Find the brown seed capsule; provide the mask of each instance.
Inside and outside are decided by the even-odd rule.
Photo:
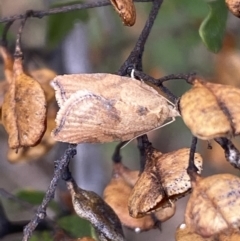
[[[190,192],[191,186],[190,178],[186,170],[188,166],[189,154],[189,149],[186,148],[177,150],[169,153],[163,154],[151,146],[148,147],[146,154],[146,164],[144,170],[133,189],[133,190],[129,199],[129,212],[132,217],[140,217],[144,215],[165,207],[172,207],[172,202],[173,202]],[[202,165],[202,158],[197,152],[195,156],[194,162],[196,166],[201,173]]]
[[[55,76],[56,78],[56,73],[50,69],[44,68],[42,69],[34,70],[30,72],[30,75],[39,82],[44,91],[46,98],[47,102],[49,103],[55,99],[55,94],[53,89],[50,84],[50,83]]]
[[[193,183],[194,187],[186,208],[185,217],[185,221],[187,226],[193,231],[204,237],[209,237],[228,230],[230,229],[238,231],[240,227],[240,218],[239,214],[240,208],[240,178],[229,174],[218,174],[205,178],[201,178],[197,176],[195,184]]]
[[[162,222],[167,221],[169,219],[175,214],[176,210],[176,204],[174,203],[172,203],[171,206],[163,208],[155,212],[154,215],[156,219]]]
[[[133,0],[110,0],[114,8],[121,18],[124,25],[128,26],[132,26],[135,24],[136,18],[136,13],[135,6],[133,2]]]
[[[100,142],[125,141],[130,140],[150,131],[161,127],[167,119],[180,115],[172,106],[169,101],[159,94],[151,87],[142,82],[132,78],[122,77],[117,75],[107,74],[76,74],[72,75],[57,76],[53,81],[53,86],[56,91],[56,98],[60,108],[56,118],[57,127],[52,133],[53,138],[58,141],[69,142],[67,143]]]
[[[149,230],[157,227],[156,224],[156,220],[163,222],[167,220],[173,216],[177,207],[174,203],[171,207],[167,207],[156,212],[151,215],[146,215],[140,218],[133,218],[129,215],[128,206],[128,200],[131,192],[139,176],[139,171],[132,171],[125,166],[121,163],[114,164],[113,176],[110,182],[107,186],[104,191],[104,200],[111,206],[118,216],[122,224],[127,227],[136,231],[134,232],[140,232]]]
[[[132,190],[132,187],[126,183],[122,176],[120,176],[114,175],[111,181],[107,186],[104,191],[103,195],[104,199],[113,209],[116,213],[120,220],[123,225],[131,229],[137,230],[138,232],[141,231],[145,231],[154,228],[155,223],[150,215],[146,216],[142,218],[137,219],[130,216],[128,210],[128,199]]]
[[[22,62],[22,58],[17,58],[14,60],[13,73],[13,79],[4,98],[2,109],[2,121],[5,128],[9,135],[9,139],[8,141],[10,148],[16,149],[22,147],[27,147],[36,145],[41,139],[45,131],[46,127],[45,123],[46,119],[46,101],[45,96],[43,90],[38,82],[28,75],[23,71]]]
[[[228,8],[236,17],[240,18],[240,0],[225,0],[226,4],[227,4]]]
[[[181,98],[179,102],[179,106],[182,117],[185,123],[195,136],[201,139],[206,140],[215,138],[220,137],[227,137],[240,134],[240,89],[236,88],[232,86],[217,84],[207,83],[200,79],[196,79],[192,81],[193,85],[192,89],[185,93]]]
[[[240,241],[240,232],[235,230],[236,231],[228,230],[226,232],[219,234],[218,239],[218,241]]]
[[[183,223],[184,224],[179,225],[179,226],[176,231],[175,236],[175,240],[178,241],[215,241],[215,239],[213,238],[204,238],[201,236],[197,234],[190,231],[189,227],[187,227],[187,225]]]

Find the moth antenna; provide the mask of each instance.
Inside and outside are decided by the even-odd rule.
[[[135,137],[128,141],[126,141],[126,142],[123,146],[122,145],[120,149],[124,148],[126,146],[132,141],[138,137],[142,136],[143,135],[153,131],[161,128],[170,124],[175,121],[175,117],[171,117],[171,119],[168,123],[167,121],[166,123],[151,130],[147,132],[141,134]]]

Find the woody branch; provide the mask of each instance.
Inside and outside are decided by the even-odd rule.
[[[58,7],[47,10],[37,11],[33,10],[29,10],[27,11],[28,13],[31,12],[31,17],[36,18],[40,18],[51,15],[60,13],[64,13],[77,10],[82,10],[91,8],[95,8],[100,7],[107,6],[111,4],[109,0],[103,0],[99,1],[90,3],[83,3],[75,4],[67,6]],[[14,15],[7,17],[0,18],[0,23],[4,23],[13,21],[26,18],[26,14],[17,14],[19,15]],[[152,0],[133,0],[136,2],[152,2]]]

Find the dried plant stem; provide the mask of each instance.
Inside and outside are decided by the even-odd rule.
[[[21,38],[24,26],[26,22],[27,18],[29,18],[31,16],[32,12],[33,11],[27,11],[25,15],[25,19],[24,17],[19,28],[18,35],[17,33],[16,41],[15,50],[14,57],[22,57],[23,54],[21,48]]]
[[[195,174],[197,173],[198,169],[195,165],[194,162],[194,158],[196,150],[197,142],[197,137],[193,136],[192,139],[192,141],[190,149],[189,162],[187,170],[187,172],[189,175],[192,181],[195,179]]]
[[[127,70],[129,66],[133,65],[135,69],[140,70],[142,70],[142,56],[144,51],[144,47],[151,31],[153,25],[163,1],[164,0],[154,0],[152,8],[149,14],[149,16],[141,33],[138,39],[134,48],[127,59],[123,64],[118,71],[119,76],[120,75],[125,75],[127,74]]]
[[[233,144],[229,139],[225,138],[215,138],[214,140],[222,147],[225,153],[225,157],[228,162],[233,166],[236,168],[240,169],[240,153],[239,151]]]
[[[28,224],[24,229],[24,235],[22,241],[26,241],[29,240],[33,232],[37,226],[46,216],[46,209],[49,203],[54,197],[54,196],[58,181],[59,181],[63,174],[71,159],[75,154],[76,156],[76,145],[69,145],[64,154],[60,159],[56,161],[56,167],[54,172],[53,177],[47,190],[44,198],[41,205],[38,208],[36,213],[34,217]]]
[[[115,150],[112,156],[112,159],[113,163],[121,163],[122,159],[121,152],[120,154],[121,148],[129,141],[123,141],[125,142],[120,142],[115,148]]]
[[[148,136],[145,134],[137,138],[138,143],[138,147],[140,155],[140,172],[141,174],[144,170],[146,162],[146,149],[150,144],[151,146],[151,144],[148,139]]]
[[[50,10],[36,11],[32,10],[31,13],[32,11],[31,17],[37,18],[41,18],[47,16],[60,13],[64,13],[76,10],[82,10],[91,8],[95,8],[104,6],[111,5],[110,1],[108,0],[103,0],[99,1],[90,3],[83,3],[75,4],[67,6],[60,7],[49,9]],[[20,15],[15,15],[7,17],[6,17],[0,19],[0,23],[8,22],[17,20],[25,18],[26,14],[18,14]],[[135,2],[152,2],[152,0],[135,0]]]
[[[158,87],[159,87],[162,92],[166,94],[166,95],[169,99],[171,101],[174,103],[176,102],[178,98],[167,88],[160,83],[159,80],[156,79],[140,71],[136,70],[134,73],[135,76],[140,79],[150,83],[157,86]],[[175,75],[177,76],[179,76],[180,75]],[[170,75],[173,76],[174,76],[174,75]],[[171,79],[173,79],[172,77]]]

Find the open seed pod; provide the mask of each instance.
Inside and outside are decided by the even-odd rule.
[[[230,137],[234,135],[238,135],[240,132],[240,89],[232,86],[217,84],[209,83],[202,80],[202,79],[197,78],[191,81],[194,86],[180,98],[179,107],[183,120],[195,137],[205,140],[221,137]]]
[[[178,241],[209,241],[215,241],[215,239],[213,238],[204,238],[201,236],[195,233],[191,232],[191,231],[187,225],[183,223],[184,224],[179,225],[176,231],[175,236],[175,240]]]
[[[146,151],[146,164],[144,170],[133,189],[133,190],[129,199],[129,212],[132,217],[140,217],[149,213],[157,211],[159,209],[167,207],[171,207],[173,202],[189,193],[191,189],[191,185],[190,178],[186,170],[188,166],[189,158],[189,149],[186,148],[175,151],[169,153],[163,154],[154,148],[150,144]],[[202,165],[202,158],[197,152],[195,156],[194,162],[196,166],[201,173]]]
[[[240,0],[225,0],[226,3],[229,10],[230,11],[237,17],[240,18]]]
[[[160,221],[162,222],[167,220],[174,215],[176,208],[175,204],[172,205],[172,207],[167,207],[156,212],[151,215],[146,215],[140,218],[134,218],[129,215],[128,206],[128,201],[129,197],[134,185],[137,181],[139,172],[137,171],[133,171],[129,169],[121,163],[115,163],[114,166],[113,174],[112,178],[110,182],[107,186],[104,191],[104,199],[113,209],[116,213],[120,220],[122,224],[128,228],[133,229],[138,232],[146,231],[157,227],[156,225],[156,221]]]
[[[202,178],[196,175],[196,180],[193,184],[193,191],[191,195],[186,208],[185,217],[185,221],[187,225],[192,231],[197,233],[204,237],[209,237],[228,230],[231,229],[234,231],[239,231],[240,225],[240,178],[236,176],[229,174],[218,174],[206,178]]]
[[[130,217],[128,210],[128,199],[132,190],[133,186],[136,182],[138,178],[139,171],[133,171],[129,169],[121,163],[115,163],[113,169],[113,174],[112,178],[110,182],[104,190],[103,197],[105,201],[115,212],[119,218],[122,224],[128,228],[133,229],[137,232],[146,231],[151,229],[155,227],[155,222],[150,215],[138,219]]]

